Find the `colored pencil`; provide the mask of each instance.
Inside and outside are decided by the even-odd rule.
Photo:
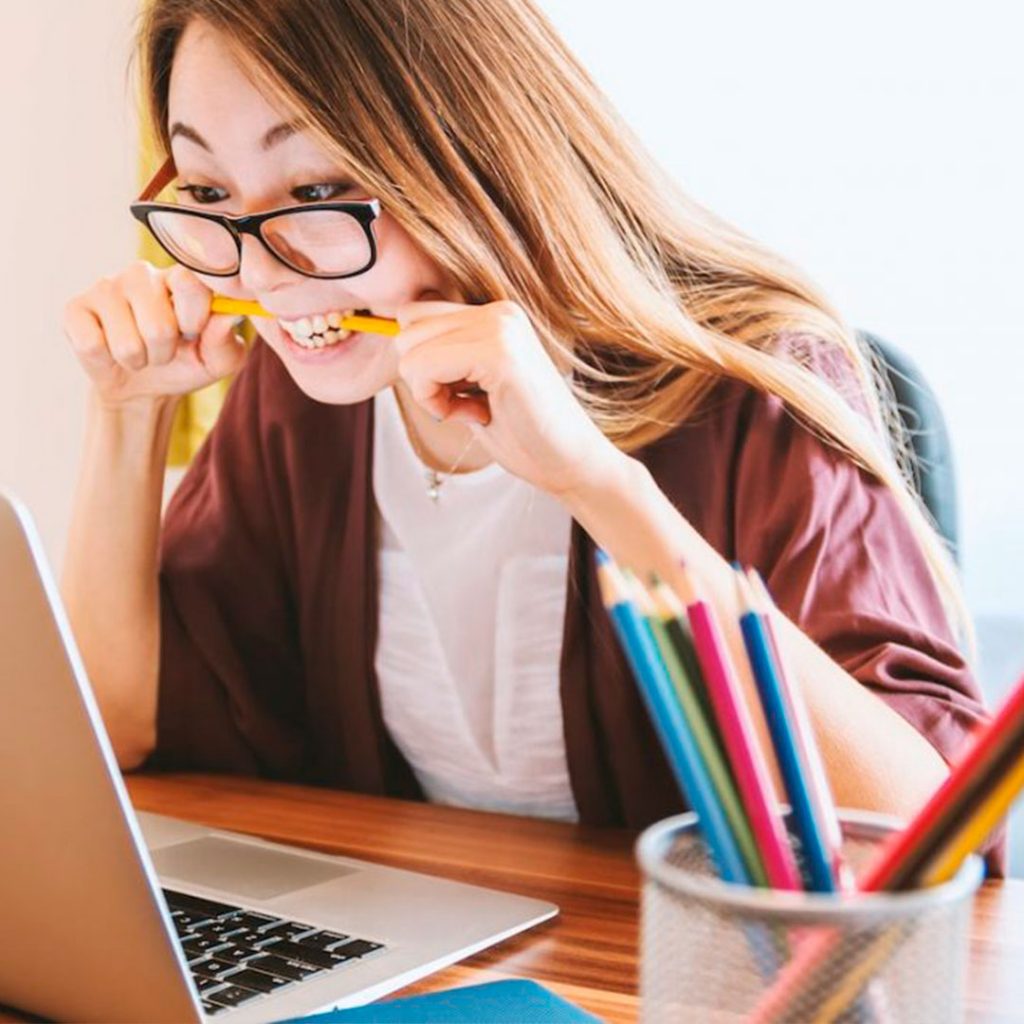
[[[744,572],[739,568],[740,606],[754,619],[741,625],[783,776],[806,860],[810,861],[809,850],[816,849],[815,873],[824,887],[816,891],[855,891],[855,878],[843,854],[841,824],[803,695],[786,665],[772,619],[775,606],[759,573],[752,567]],[[869,980],[854,1019],[889,1022],[892,1016],[886,991]],[[816,940],[813,931],[802,935],[799,942]],[[854,993],[843,1005],[856,998]],[[826,1015],[829,1007],[827,1003],[822,1012]]]
[[[901,891],[924,883],[946,881],[956,873],[968,853],[977,848],[1008,809],[1024,782],[1024,681],[1023,677],[992,720],[977,732],[969,748],[954,765],[949,776],[905,829],[896,833],[884,844],[857,883],[862,891]],[[769,1021],[789,1017],[804,1000],[800,1012],[805,1012],[810,989],[814,988],[816,969],[838,949],[838,940],[826,936],[802,946],[755,1009],[752,1021]]]
[[[685,614],[674,593],[664,583],[658,582],[645,594],[638,579],[635,584],[640,590],[637,602],[649,624],[673,684],[684,715],[705,763],[717,797],[725,812],[752,882],[763,887],[768,885],[767,875],[722,748],[698,695],[701,684],[684,665],[680,645],[685,643],[680,634],[681,615]]]
[[[804,771],[804,779],[827,852],[833,878],[841,891],[852,891],[855,887],[854,876],[844,858],[842,829],[821,753],[802,692],[789,669],[778,638],[773,619],[777,609],[760,574],[750,567],[747,571],[749,590],[764,630],[780,686],[780,692],[793,728],[794,739]]]
[[[728,763],[723,742],[697,656],[691,631],[685,609],[675,592],[661,578],[655,578],[652,591],[656,591],[663,603],[672,610],[672,617],[666,620],[666,625],[675,645],[684,672],[691,681],[705,719],[726,764]]]
[[[689,570],[683,565],[678,575],[682,598],[690,624],[695,646],[719,727],[770,884],[777,889],[800,890],[803,886],[778,805],[773,792],[770,774],[754,732],[754,727],[716,618],[710,605],[701,598]]]
[[[239,299],[220,295],[214,295],[211,302],[211,312],[221,314],[231,314],[260,317],[272,319],[276,317],[256,301]],[[354,315],[342,318],[341,327],[348,330],[391,336],[396,336],[399,332],[398,322],[390,318]]]
[[[974,813],[970,815],[964,825],[934,857],[923,874],[923,884],[928,885],[941,883],[953,877],[966,857],[981,845],[1008,811],[1024,786],[1024,752],[1020,752],[1009,771],[1005,773]]]
[[[956,763],[945,780],[907,827],[891,837],[868,867],[858,885],[860,889],[868,891],[910,888],[918,883],[921,872],[949,838],[950,824],[956,820],[958,810],[984,799],[984,790],[992,784],[988,770],[1007,749],[1019,749],[1024,740],[1024,679],[1022,679],[991,721],[977,731],[971,745]]]
[[[740,627],[792,812],[795,830],[799,836],[810,889],[821,892],[837,891],[837,880],[833,872],[832,857],[825,831],[809,787],[811,771],[807,756],[808,743],[799,739],[791,708],[792,702],[784,692],[779,669],[760,610],[755,603],[749,582],[742,569],[736,569],[737,597],[741,610]]]
[[[607,554],[599,550],[597,554],[597,574],[603,603],[608,610],[667,760],[684,796],[696,814],[708,848],[722,878],[731,882],[750,884],[750,878],[697,746],[685,720],[673,687],[647,628],[631,600],[625,580]]]

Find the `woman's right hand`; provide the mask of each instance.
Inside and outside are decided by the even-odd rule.
[[[239,370],[247,353],[234,331],[237,315],[210,314],[211,291],[194,273],[178,265],[163,270],[144,261],[137,261],[119,274],[103,278],[65,305],[63,327],[76,355],[91,380],[100,401],[107,406],[121,406],[143,400],[178,396],[197,390]]]

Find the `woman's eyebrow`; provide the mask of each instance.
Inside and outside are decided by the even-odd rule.
[[[269,129],[261,139],[260,148],[266,151],[295,134],[301,127],[299,121],[289,121],[280,123]],[[188,140],[211,153],[213,149],[200,134],[192,127],[180,121],[175,121],[171,126],[169,136],[170,141],[179,136]]]

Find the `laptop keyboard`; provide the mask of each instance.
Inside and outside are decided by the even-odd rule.
[[[165,889],[164,894],[205,1011],[211,1015],[279,990],[315,975],[324,973],[384,950],[382,944],[228,904]]]

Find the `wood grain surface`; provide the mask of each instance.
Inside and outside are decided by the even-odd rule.
[[[639,873],[633,858],[634,832],[594,828],[242,778],[200,775],[128,775],[128,789],[137,808],[324,851],[505,890],[552,901],[562,909],[557,918],[400,991],[401,995],[512,977],[531,978],[609,1022],[632,1022],[638,1015],[637,978]],[[987,882],[975,900],[967,1013],[969,1021],[1024,1021],[1024,881]],[[0,1020],[25,1020],[8,1012]]]

